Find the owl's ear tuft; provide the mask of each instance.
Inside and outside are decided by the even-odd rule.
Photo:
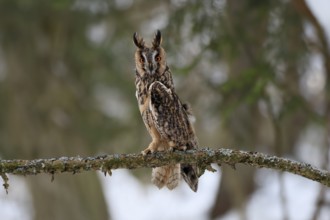
[[[136,31],[133,35],[133,41],[136,46],[141,49],[144,48],[145,43],[143,39],[144,38],[140,38],[137,33]]]
[[[158,29],[157,32],[155,34],[152,44],[154,48],[155,48],[159,47],[162,42],[162,38],[161,33]]]

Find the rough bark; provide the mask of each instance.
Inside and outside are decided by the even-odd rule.
[[[228,164],[234,167],[237,164],[243,164],[258,168],[266,168],[293,173],[318,182],[326,186],[330,187],[330,172],[325,170],[319,169],[309,164],[275,156],[271,156],[261,153],[227,149],[222,148],[218,149],[201,148],[197,150],[168,152],[159,152],[149,155],[144,156],[141,154],[116,154],[82,158],[81,156],[73,157],[65,157],[46,159],[24,160],[0,160],[0,173],[4,181],[4,186],[7,190],[9,186],[7,174],[22,175],[34,175],[42,173],[51,174],[53,179],[56,174],[66,172],[75,174],[84,171],[94,171],[98,170],[111,175],[111,170],[120,168],[129,169],[133,169],[145,167],[155,167],[178,163],[196,163],[204,173],[205,169],[215,171],[209,166],[213,163],[222,164]]]

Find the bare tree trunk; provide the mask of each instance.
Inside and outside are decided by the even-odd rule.
[[[70,123],[71,117],[67,112],[81,112],[74,108],[79,108],[77,97],[73,83],[68,84],[66,80],[54,74],[54,68],[58,63],[65,50],[64,46],[67,38],[64,26],[71,22],[58,14],[47,17],[53,12],[49,12],[43,12],[45,16],[36,22],[30,21],[23,24],[32,30],[30,32],[22,30],[20,24],[14,22],[15,19],[7,18],[14,23],[2,27],[1,31],[5,33],[3,49],[6,55],[6,84],[4,89],[7,95],[3,124],[4,128],[1,146],[7,146],[1,149],[2,156],[6,158],[16,157],[22,158],[45,157],[78,154],[83,155],[87,153],[84,137],[75,130],[74,123]],[[28,178],[27,180],[33,199],[34,215],[33,219],[39,220],[50,219],[71,219],[105,219],[109,217],[104,197],[100,183],[94,172],[80,176],[63,175],[50,185],[50,176],[41,176],[37,178]],[[10,37],[15,39],[10,41]]]

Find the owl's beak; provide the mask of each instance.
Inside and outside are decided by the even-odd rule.
[[[151,61],[148,65],[149,72],[152,74],[156,73],[155,72],[155,69],[153,64]]]

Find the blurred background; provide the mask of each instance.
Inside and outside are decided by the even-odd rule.
[[[129,0],[77,0],[73,1],[63,0],[52,1],[42,0],[0,0],[0,158],[5,159],[30,159],[66,156],[87,156],[116,153],[138,153],[151,141],[139,113],[135,97],[134,70],[132,34],[136,31],[148,41],[152,39],[155,30],[160,29],[163,35],[163,43],[179,96],[191,104],[197,120],[195,126],[201,147],[221,147],[261,152],[310,163],[329,170],[330,122],[330,30],[330,1],[318,0],[243,1],[235,0],[192,1],[180,0],[165,1]],[[225,165],[215,173],[207,173],[201,177],[199,191],[193,194],[184,183],[175,191],[159,190],[150,184],[150,168],[131,171],[117,169],[110,178],[91,172],[76,175],[68,174],[57,175],[52,183],[51,176],[43,175],[23,177],[10,176],[9,196],[0,189],[0,205],[1,219],[80,219],[232,219],[321,219],[328,220],[330,215],[330,196],[329,189],[301,177],[269,170],[259,170],[240,165],[235,170]]]

